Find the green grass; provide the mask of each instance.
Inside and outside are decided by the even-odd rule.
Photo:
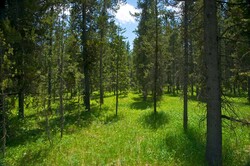
[[[119,99],[119,106],[118,117],[115,116],[115,98],[111,96],[105,98],[105,103],[100,111],[96,100],[91,100],[92,108],[91,112],[78,112],[78,104],[73,101],[67,101],[65,106],[66,110],[65,123],[65,132],[64,137],[60,140],[59,127],[59,119],[56,115],[50,117],[50,123],[52,131],[53,145],[49,145],[44,128],[44,118],[41,112],[34,107],[27,110],[25,120],[20,122],[14,114],[10,119],[11,124],[9,134],[6,157],[3,163],[6,165],[95,165],[188,165],[205,165],[205,148],[206,124],[204,120],[205,116],[205,105],[194,100],[189,101],[189,128],[187,133],[184,133],[182,125],[182,98],[168,95],[164,95],[158,103],[158,110],[157,115],[153,114],[153,104],[151,101],[143,102],[138,94],[129,93],[128,96],[124,96]],[[224,165],[250,165],[250,136],[249,127],[238,124],[227,123],[223,123],[223,157]],[[234,104],[236,109],[240,116],[249,118],[250,114],[250,107],[245,98],[232,98],[230,99]],[[56,105],[54,105],[54,112],[56,109]]]

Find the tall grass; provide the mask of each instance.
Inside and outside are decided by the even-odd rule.
[[[94,99],[91,103],[93,108],[91,112],[78,112],[78,107],[72,102],[68,102],[65,120],[65,136],[60,140],[58,124],[58,117],[50,117],[50,123],[52,131],[53,141],[53,145],[49,145],[44,129],[44,118],[40,115],[36,109],[28,109],[28,115],[24,121],[19,122],[14,115],[10,122],[14,122],[11,128],[16,128],[9,139],[6,158],[2,162],[7,165],[191,165],[205,165],[205,140],[206,134],[205,109],[205,105],[194,100],[189,100],[189,120],[188,132],[184,133],[182,125],[182,102],[181,98],[177,96],[164,95],[158,105],[158,110],[157,114],[153,114],[153,106],[150,100],[143,102],[141,97],[137,94],[129,93],[128,96],[120,97],[118,116],[115,116],[115,98],[111,96],[105,98],[105,103],[100,111],[98,104]],[[248,165],[250,161],[250,135],[248,127],[237,124],[223,123],[223,153],[224,165]],[[231,98],[240,114],[245,117],[250,116],[249,107],[243,98]]]

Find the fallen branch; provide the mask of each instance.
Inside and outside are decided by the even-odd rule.
[[[245,125],[250,126],[250,122],[246,121],[248,120],[238,119],[224,115],[221,115],[221,119],[222,118],[232,121],[242,123],[242,125]]]

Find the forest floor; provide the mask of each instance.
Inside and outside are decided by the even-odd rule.
[[[0,164],[7,165],[95,165],[174,165],[196,166],[205,165],[206,122],[205,119],[205,104],[192,99],[189,100],[189,112],[188,131],[185,133],[182,125],[183,117],[183,101],[180,96],[164,95],[158,103],[158,110],[157,115],[153,114],[153,104],[149,98],[147,102],[143,102],[139,94],[131,93],[125,96],[120,96],[118,116],[115,116],[115,98],[112,94],[104,100],[105,104],[99,110],[98,97],[91,99],[91,104],[92,108],[91,112],[83,112],[81,106],[79,106],[75,99],[69,100],[65,100],[65,126],[63,138],[60,138],[60,118],[56,115],[51,116],[49,121],[50,125],[52,144],[49,143],[45,130],[45,119],[42,110],[32,103],[26,110],[26,116],[24,120],[18,120],[16,114],[16,110],[14,110],[9,119],[8,139],[5,159]],[[223,159],[224,165],[250,165],[250,132],[249,127],[233,122],[233,123],[223,119]],[[228,99],[232,102],[232,105],[224,104],[223,107],[227,110],[223,110],[224,114],[231,114],[228,109],[233,106],[240,118],[250,118],[250,106],[246,98],[240,97]],[[56,107],[55,103],[52,110],[56,112]]]

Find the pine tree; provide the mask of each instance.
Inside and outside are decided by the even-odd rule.
[[[207,75],[206,85],[207,85],[206,91],[207,95],[207,133],[206,154],[206,158],[209,165],[222,165],[222,136],[221,115],[221,99],[220,76],[220,67],[219,69],[220,62],[218,52],[218,39],[217,41],[218,34],[217,19],[217,15],[216,1],[204,0],[204,39],[205,59]]]

